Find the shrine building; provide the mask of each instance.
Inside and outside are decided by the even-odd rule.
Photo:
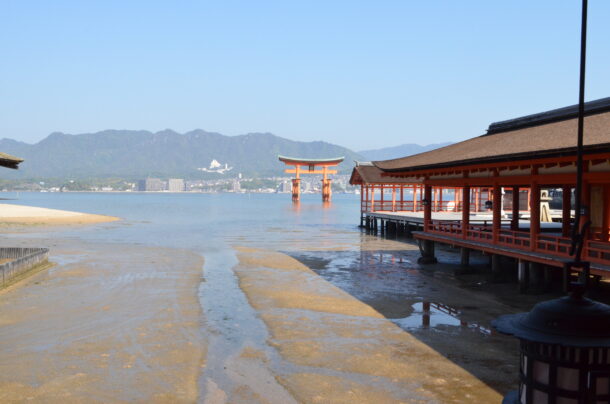
[[[422,246],[423,262],[435,262],[434,243],[442,243],[461,247],[464,253],[474,249],[496,257],[510,257],[519,263],[520,273],[531,267],[561,268],[570,255],[573,208],[573,191],[576,185],[577,105],[490,124],[486,134],[441,148],[415,155],[391,160],[372,162],[373,166],[381,171],[380,177],[392,184],[402,180],[414,183],[423,190],[423,197],[419,198],[419,205],[423,207],[423,225],[421,231],[412,233]],[[584,150],[583,223],[590,221],[591,225],[584,235],[583,259],[591,262],[591,272],[598,276],[610,278],[610,97],[585,103],[584,136]],[[457,189],[462,195],[455,198],[460,217],[443,218],[433,217],[435,192],[439,189]],[[484,223],[472,220],[473,203],[479,203],[475,195],[483,189],[490,190],[489,198],[484,204],[489,211],[490,219]],[[548,209],[549,194],[560,195],[560,208]],[[492,271],[500,271],[499,267],[492,258]]]

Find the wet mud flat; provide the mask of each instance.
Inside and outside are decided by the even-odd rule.
[[[332,284],[373,308],[404,331],[503,395],[518,385],[519,346],[516,339],[498,334],[491,328],[491,321],[499,315],[527,311],[537,302],[557,297],[561,292],[553,292],[541,294],[519,294],[515,283],[505,282],[493,283],[485,273],[490,271],[487,257],[473,257],[473,270],[464,273],[459,264],[459,251],[448,248],[437,248],[439,264],[422,266],[416,263],[420,254],[416,244],[408,242],[392,242],[381,248],[362,248],[358,250],[332,251],[284,251],[289,255],[310,268]]]
[[[58,264],[0,293],[0,401],[82,402],[318,403],[500,402],[503,394],[515,385],[517,347],[512,339],[491,334],[488,323],[495,315],[521,310],[472,283],[471,288],[449,275],[451,264],[422,269],[415,263],[419,253],[416,246],[328,226],[328,231],[280,231],[258,237],[248,234],[192,243],[188,249],[156,247],[145,244],[82,241],[78,236],[66,237],[45,233],[33,240],[22,234],[10,241],[17,246],[44,245],[52,249],[51,259]],[[442,263],[453,255],[439,251]]]
[[[246,247],[236,247],[239,262],[234,269],[242,289],[268,330],[268,349],[278,354],[263,355],[265,364],[276,376],[276,380],[299,402],[389,402],[499,402],[502,398],[498,391],[435,349],[387,318],[372,306],[325,279],[298,260],[286,254],[269,250]],[[342,256],[342,252],[326,251],[328,257]]]
[[[44,244],[52,247],[52,259],[56,265],[0,292],[0,402],[195,402],[198,396],[197,377],[205,363],[205,342],[201,335],[201,312],[196,293],[196,286],[201,279],[202,257],[189,251],[121,244],[84,242],[77,239],[53,238],[18,238],[10,242],[23,246]]]

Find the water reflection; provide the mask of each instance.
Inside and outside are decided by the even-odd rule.
[[[482,302],[478,302],[467,291],[447,287],[432,276],[430,272],[420,270],[414,262],[418,254],[417,250],[361,250],[359,251],[310,251],[288,252],[294,257],[335,285],[346,291],[351,295],[370,305],[403,329],[411,331],[418,329],[440,329],[455,334],[470,330],[481,336],[494,335],[489,325],[490,315],[485,314],[485,310],[478,310]],[[469,306],[463,306],[464,301],[473,303]]]
[[[411,315],[398,319],[391,320],[403,329],[428,328],[432,328],[442,326],[451,326],[460,327],[472,330],[487,336],[494,335],[494,331],[490,328],[473,321],[469,322],[460,318],[461,312],[453,307],[440,303],[435,303],[427,301],[423,301],[412,305],[413,310]]]

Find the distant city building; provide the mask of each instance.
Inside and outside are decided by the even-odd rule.
[[[239,193],[237,192],[241,192],[241,188],[240,181],[239,179],[235,179],[233,182],[233,188],[232,186],[233,192]]]
[[[280,192],[283,193],[288,193],[292,192],[292,184],[290,180],[285,180],[281,182],[280,187]]]
[[[146,180],[138,180],[136,183],[136,191],[141,192],[142,192],[146,191]]]
[[[168,188],[169,192],[184,192],[186,188],[185,185],[185,180],[181,179],[170,178],[168,182]]]
[[[164,183],[161,179],[157,178],[147,178],[145,181],[145,191],[148,192],[156,192],[163,191],[165,188]]]

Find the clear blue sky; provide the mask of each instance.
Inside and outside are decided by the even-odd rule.
[[[576,103],[578,95],[578,65],[580,14],[580,0],[344,1],[51,1],[5,0],[0,3],[0,136],[36,143],[53,131],[80,133],[110,129],[144,129],[154,131],[170,128],[182,132],[198,128],[230,135],[252,132],[269,132],[295,140],[325,140],[358,150],[410,143],[424,144],[460,140],[484,133],[488,123]],[[610,96],[610,0],[590,0],[587,100]]]

